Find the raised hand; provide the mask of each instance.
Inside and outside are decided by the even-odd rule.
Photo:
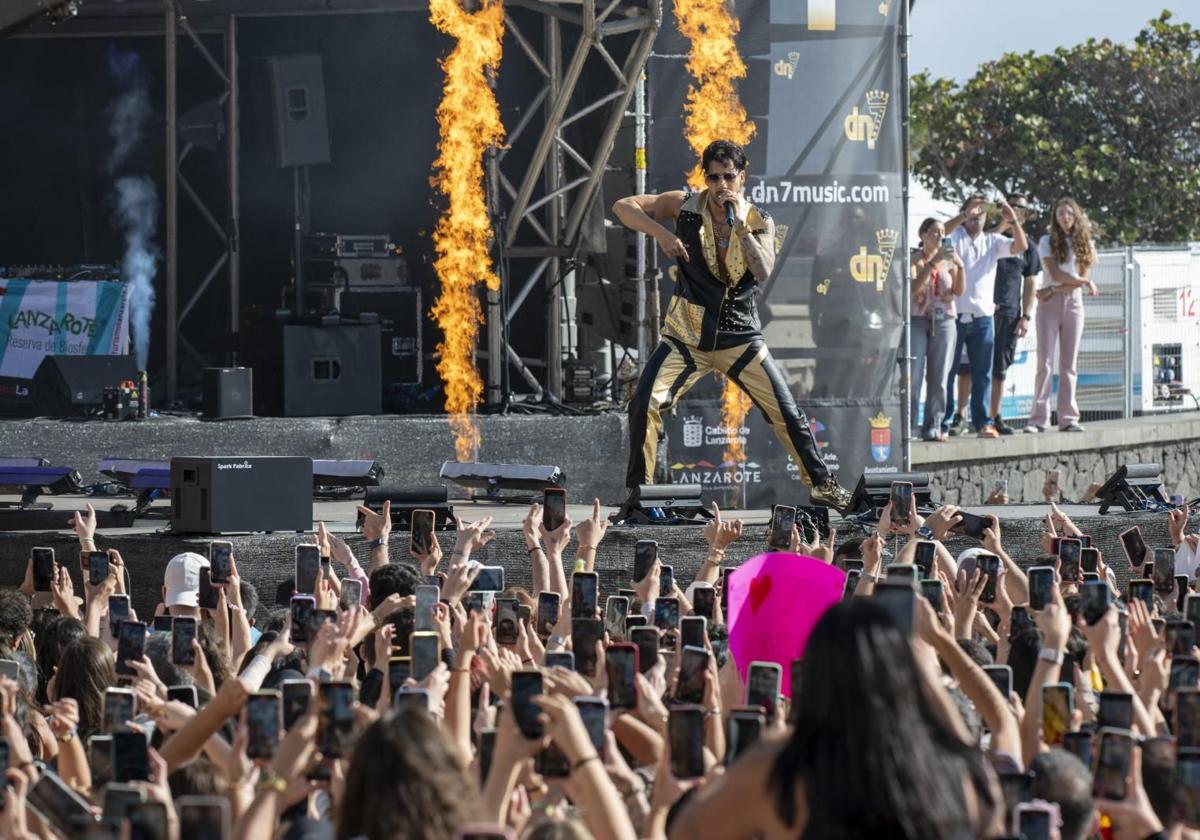
[[[391,503],[389,499],[383,503],[382,513],[376,513],[366,506],[359,505],[356,511],[363,517],[362,524],[362,534],[368,540],[379,540],[386,544],[392,526],[390,513]]]
[[[592,515],[581,522],[576,529],[576,535],[578,539],[580,550],[587,548],[596,548],[604,537],[609,525],[608,519],[602,515],[600,502],[597,497],[594,501]]]
[[[742,519],[736,519],[731,522],[722,519],[721,512],[715,500],[710,507],[713,517],[705,525],[702,532],[703,536],[710,548],[721,551],[741,536],[744,527]]]

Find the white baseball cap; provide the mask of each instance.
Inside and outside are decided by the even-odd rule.
[[[209,568],[209,561],[199,554],[192,552],[185,552],[175,556],[169,561],[164,574],[164,584],[165,590],[164,607],[183,606],[198,607],[200,568]]]

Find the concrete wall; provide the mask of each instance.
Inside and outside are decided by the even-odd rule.
[[[1060,485],[1065,499],[1078,500],[1092,482],[1103,482],[1123,463],[1159,463],[1163,468],[1162,476],[1167,495],[1180,494],[1189,499],[1200,496],[1200,415],[1192,413],[1088,424],[1085,433],[1051,432],[1033,435],[1017,434],[997,439],[963,438],[941,443],[921,443],[913,446],[913,470],[929,472],[935,498],[951,504],[980,505],[991,492],[996,479],[1008,480],[1010,503],[1040,503],[1045,471],[1057,468],[1061,473]]]

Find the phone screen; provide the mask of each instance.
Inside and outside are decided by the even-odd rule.
[[[1135,526],[1123,532],[1119,536],[1124,551],[1131,565],[1140,566],[1146,559],[1147,547],[1139,527]]]
[[[397,689],[403,687],[412,674],[412,664],[411,657],[407,656],[394,656],[389,658],[388,663],[388,679],[393,695]]]
[[[1200,750],[1181,748],[1177,751],[1176,766],[1176,778],[1173,817],[1190,825],[1200,824]]]
[[[914,592],[910,584],[904,583],[897,584],[885,581],[876,585],[872,596],[876,603],[888,611],[899,628],[906,636],[911,637],[913,628],[914,598]]]
[[[575,657],[576,671],[585,676],[594,676],[597,663],[597,656],[596,645],[602,638],[603,624],[600,619],[581,619],[572,620],[572,646]]]
[[[352,684],[348,682],[329,682],[320,684],[319,689],[320,714],[318,736],[318,749],[326,758],[342,758],[348,754],[353,727],[353,711],[354,693]]]
[[[1164,595],[1171,593],[1174,589],[1174,575],[1175,553],[1172,549],[1157,548],[1154,552],[1154,563],[1153,578],[1155,591]]]
[[[1152,611],[1154,607],[1154,602],[1153,581],[1149,579],[1135,579],[1128,582],[1128,596],[1130,600],[1136,599],[1141,600],[1146,605],[1147,609]]]
[[[910,564],[893,564],[886,569],[886,579],[890,581],[903,582],[911,584],[917,582],[919,569],[914,565]]]
[[[631,709],[637,706],[636,676],[638,672],[638,648],[631,644],[618,644],[609,646],[606,652],[606,666],[608,685],[608,704],[612,709]]]
[[[651,570],[657,560],[658,548],[658,542],[651,540],[639,540],[635,545],[634,565],[632,578],[634,582],[641,582]]]
[[[984,671],[994,683],[1003,697],[1007,700],[1013,689],[1013,678],[1011,666],[1003,665],[988,665],[983,668]]]
[[[575,572],[572,577],[571,615],[573,619],[578,618],[595,618],[598,604],[598,574],[594,572]]]
[[[141,731],[133,731],[119,731],[112,733],[113,757],[113,780],[119,783],[126,783],[134,781],[149,781],[150,771],[147,738]]]
[[[942,613],[945,608],[945,602],[943,589],[941,580],[936,580],[922,579],[920,583],[921,594],[930,602],[936,612]]]
[[[1093,797],[1115,800],[1124,800],[1127,790],[1126,780],[1129,770],[1133,743],[1129,731],[1101,730],[1097,760],[1093,778]]]
[[[1104,618],[1111,604],[1111,592],[1107,582],[1095,581],[1083,582],[1080,588],[1080,610],[1087,624],[1094,625]]]
[[[87,747],[88,764],[91,769],[94,787],[101,787],[113,780],[113,748],[111,735],[93,735],[88,738]]]
[[[704,617],[707,621],[711,622],[715,621],[716,591],[714,588],[706,586],[697,586],[693,592],[693,608],[695,615]]]
[[[561,596],[555,592],[543,592],[539,593],[537,613],[537,631],[540,636],[546,637],[557,624],[560,616]]]
[[[76,818],[91,818],[90,804],[78,794],[50,768],[44,768],[38,782],[29,790],[28,801],[33,808],[62,831],[69,833]]]
[[[1190,656],[1174,656],[1171,660],[1169,683],[1169,689],[1190,688],[1196,687],[1200,673],[1200,661]]]
[[[775,505],[772,509],[772,513],[768,535],[768,548],[776,550],[786,550],[790,547],[792,535],[796,521],[796,507],[781,505]]]
[[[178,701],[183,703],[194,709],[198,709],[198,697],[195,685],[175,685],[167,688],[167,697],[168,701]]]
[[[218,602],[218,596],[217,589],[212,585],[209,568],[202,566],[199,570],[198,606],[203,609],[207,609],[211,610],[216,609]]]
[[[362,582],[358,580],[348,579],[342,579],[340,583],[341,590],[339,594],[339,608],[342,610],[349,610],[362,603]]]
[[[515,645],[518,640],[518,629],[517,598],[495,598],[496,607],[494,621],[495,640],[498,644],[507,645]]]
[[[110,688],[105,691],[104,698],[104,716],[103,720],[104,732],[109,733],[128,729],[130,723],[136,715],[136,709],[135,696],[132,690]]]
[[[100,551],[91,551],[87,555],[89,582],[92,586],[98,586],[106,580],[110,572],[110,566],[108,552]]]
[[[598,698],[586,697],[576,697],[574,702],[593,745],[599,753],[603,754],[605,747],[605,734],[607,727],[609,704]]]
[[[1076,756],[1088,768],[1093,767],[1093,739],[1090,731],[1072,731],[1064,734],[1062,748]]]
[[[432,539],[435,523],[435,515],[433,510],[419,509],[412,512],[411,517],[410,550],[414,555],[428,555],[432,547]]]
[[[746,710],[734,710],[728,719],[726,745],[725,766],[731,766],[737,758],[759,740],[765,727],[765,717],[758,709],[750,711]]]
[[[609,596],[606,601],[605,608],[605,628],[611,641],[626,641],[626,622],[629,605],[628,599],[623,596]]]
[[[108,600],[109,614],[109,626],[110,632],[113,638],[119,638],[119,628],[121,623],[128,619],[130,612],[130,603],[129,596],[125,595],[110,595]]]
[[[296,643],[308,643],[310,639],[308,633],[311,620],[311,614],[316,610],[315,599],[309,595],[296,595],[291,600],[291,640]]]
[[[547,532],[556,530],[565,522],[566,511],[565,490],[558,488],[548,488],[544,491],[543,506],[543,526]]]
[[[1081,562],[1081,567],[1084,573],[1098,573],[1099,555],[1099,550],[1091,547],[1083,547],[1080,554]]]
[[[853,569],[846,572],[845,585],[843,595],[844,600],[853,597],[856,588],[861,576],[861,570]]]
[[[134,675],[137,673],[127,664],[131,660],[140,660],[144,654],[147,625],[142,622],[125,621],[121,623],[116,664],[116,671],[118,675]]]
[[[180,836],[195,840],[227,840],[230,836],[228,803],[219,797],[187,797],[179,798],[176,802],[180,827]]]
[[[195,655],[192,645],[197,633],[197,624],[195,618],[183,616],[173,617],[172,626],[172,641],[171,645],[172,655],[172,662],[177,665],[190,666],[195,664]]]
[[[660,564],[660,588],[658,593],[660,597],[668,597],[674,595],[675,587],[675,579],[673,566],[668,564]]]
[[[931,577],[933,573],[934,560],[936,553],[936,546],[934,542],[922,540],[917,542],[915,549],[913,562],[921,571],[923,577]]]
[[[680,619],[680,646],[690,646],[704,648],[707,635],[707,620],[702,617],[694,616],[686,616]]]
[[[280,738],[280,693],[273,691],[250,693],[246,703],[246,719],[249,738],[247,749],[247,756],[253,759],[269,759],[274,757]]]
[[[295,592],[299,594],[312,595],[316,593],[317,582],[321,560],[319,547],[312,544],[300,544],[295,547]]]
[[[1133,721],[1133,699],[1131,694],[1114,692],[1101,692],[1097,717],[1097,729],[1111,728],[1116,729],[1131,729]]]
[[[499,592],[504,590],[505,586],[504,568],[500,566],[484,566],[479,569],[479,574],[470,586],[468,591],[489,592]]]
[[[169,820],[165,802],[142,802],[130,808],[128,812],[128,818],[130,822],[130,834],[131,840],[170,840]]]
[[[673,630],[678,628],[679,620],[679,600],[674,597],[660,597],[656,599],[654,621],[656,628],[660,630]]]
[[[532,671],[517,671],[512,674],[511,689],[511,699],[514,718],[522,734],[527,738],[533,740],[541,738],[544,734],[544,729],[540,719],[541,709],[532,702],[532,698],[543,693],[543,680],[540,672]]]
[[[1070,684],[1061,684],[1045,685],[1042,689],[1042,720],[1043,742],[1050,746],[1060,745],[1064,735],[1070,728],[1073,690]]]
[[[982,539],[984,529],[991,527],[991,521],[989,518],[969,513],[964,511],[960,511],[959,515],[961,519],[960,523],[953,528],[954,532],[963,534],[978,539]]]
[[[657,663],[659,652],[659,630],[655,627],[642,627],[633,629],[630,634],[632,643],[636,645],[638,649],[639,672],[645,674]]]
[[[892,482],[890,494],[891,511],[890,518],[893,523],[906,526],[909,522],[909,514],[912,497],[913,487],[910,482]]]
[[[699,703],[703,702],[705,683],[704,677],[707,672],[709,661],[709,655],[707,650],[701,647],[683,647],[681,654],[680,667],[675,694],[676,701],[680,703]]]
[[[287,680],[282,683],[282,708],[283,726],[285,730],[290,729],[300,717],[307,712],[312,696],[312,684],[307,680]]]
[[[763,707],[768,724],[774,721],[781,687],[781,669],[779,665],[774,663],[752,662],[749,667],[747,681],[747,705]]]
[[[1064,582],[1079,582],[1081,572],[1081,559],[1082,543],[1077,539],[1061,538],[1058,543],[1058,554],[1060,558],[1060,574]]]
[[[694,705],[670,707],[668,721],[668,736],[670,740],[671,760],[671,772],[676,778],[683,779],[698,778],[704,775],[703,748],[704,737],[703,726],[703,709]]]
[[[1041,611],[1053,598],[1053,591],[1055,584],[1055,571],[1053,567],[1045,566],[1038,566],[1030,569],[1028,573],[1029,595],[1030,599],[1029,608],[1035,611]]]
[[[547,651],[544,655],[544,664],[546,668],[561,667],[573,671],[575,668],[575,659],[572,651],[558,650],[560,651]]]
[[[1052,840],[1051,825],[1051,811],[1040,807],[1019,810],[1017,819],[1018,825],[1018,833],[1022,840]]]
[[[55,570],[55,553],[53,548],[45,547],[35,547],[31,551],[33,583],[35,591],[44,592],[50,592]]]
[[[431,631],[435,629],[434,619],[436,607],[440,599],[440,587],[435,585],[422,584],[415,587],[415,602],[414,625],[416,631],[420,632]]]
[[[411,642],[412,677],[417,683],[422,681],[435,670],[441,661],[439,636],[434,632],[412,633]]]
[[[213,584],[224,584],[229,582],[232,572],[232,543],[221,541],[216,541],[209,544],[210,579]]]

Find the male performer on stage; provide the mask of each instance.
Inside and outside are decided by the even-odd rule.
[[[614,214],[625,226],[653,237],[668,256],[677,258],[678,277],[661,332],[662,340],[648,359],[629,409],[631,442],[626,482],[629,487],[652,482],[663,410],[669,409],[700,377],[715,369],[736,382],[760,409],[799,468],[801,478],[809,487],[813,504],[845,510],[851,496],[826,469],[806,419],[797,406],[762,337],[754,298],[758,283],[769,277],[775,261],[774,224],[767,214],[744,199],[747,160],[743,150],[731,141],[717,140],[708,146],[701,157],[708,189],[699,192],[679,191],[622,198],[613,205]],[[675,233],[659,222],[675,220]]]

